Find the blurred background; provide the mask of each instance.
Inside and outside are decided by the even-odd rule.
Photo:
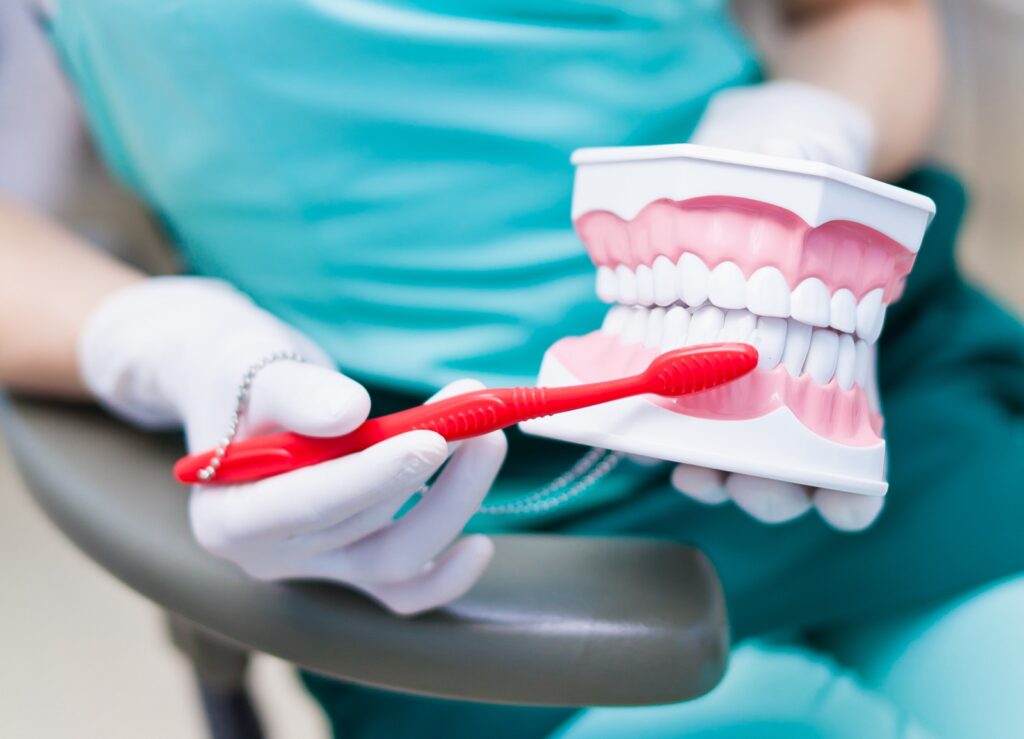
[[[161,615],[141,598],[81,557],[37,511],[19,482],[0,437],[0,623],[0,737],[201,737],[202,726],[188,666],[170,647]],[[1019,139],[1024,126],[1024,0],[940,0],[949,51],[949,82],[944,112],[930,150],[930,158],[953,168],[968,184],[973,202],[958,253],[964,271],[1020,314],[1024,312],[1024,148]],[[37,27],[20,3],[0,1],[0,189],[47,211],[116,252],[146,248],[151,269],[164,269],[158,237],[144,212],[105,177],[89,146],[73,100]],[[257,658],[253,673],[254,690],[271,737],[326,737],[326,723],[296,682],[288,666],[270,658]]]

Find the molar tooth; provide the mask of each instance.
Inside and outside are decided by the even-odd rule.
[[[762,370],[770,370],[776,367],[781,360],[786,346],[787,323],[786,319],[778,317],[759,317],[752,339],[759,356],[758,368]]]
[[[614,336],[621,334],[629,318],[631,308],[624,306],[618,305],[613,307],[607,312],[602,324],[601,331],[607,335]]]
[[[838,385],[844,390],[849,390],[855,380],[856,366],[856,352],[854,338],[849,333],[841,333],[838,340],[837,360],[835,374]]]
[[[618,291],[617,281],[615,272],[610,266],[599,266],[597,270],[596,285],[596,292],[600,300],[606,303],[612,303],[616,302]]]
[[[687,345],[698,345],[715,341],[724,324],[724,312],[718,308],[710,305],[701,308],[693,314],[687,339]]]
[[[628,309],[630,312],[621,337],[621,344],[626,345],[638,343],[644,340],[646,334],[647,322],[647,311],[638,307]]]
[[[830,311],[830,298],[828,290],[824,283],[818,278],[811,277],[802,281],[793,292],[791,298],[791,316],[801,322],[814,326],[824,327],[829,325]]]
[[[870,353],[869,346],[866,341],[862,340],[855,341],[855,382],[863,388],[867,387],[870,368]]]
[[[637,266],[636,271],[636,280],[637,302],[642,305],[653,305],[654,301],[654,282],[652,269],[647,265],[642,264]]]
[[[666,312],[664,308],[658,307],[648,310],[647,326],[644,341],[644,345],[651,348],[656,348],[660,346],[663,337]]]
[[[878,314],[881,309],[884,292],[883,288],[876,288],[864,295],[857,306],[856,311],[856,331],[858,336],[865,338],[872,332],[878,321]]]
[[[838,357],[838,335],[833,331],[826,329],[814,329],[812,334],[805,365],[806,372],[819,384],[827,384],[835,374]]]
[[[675,265],[665,255],[660,255],[653,261],[653,291],[654,301],[657,305],[666,306],[674,303],[677,299],[675,284],[676,274]]]
[[[696,307],[704,303],[708,296],[708,282],[710,273],[707,267],[700,258],[691,253],[684,253],[677,262],[676,269],[676,288],[679,298],[687,305]]]
[[[733,262],[727,261],[721,263],[711,272],[708,284],[709,301],[719,307],[729,309],[740,309],[746,307],[746,286],[744,276],[738,265]]]
[[[795,320],[789,319],[787,325],[786,343],[781,362],[792,377],[799,377],[802,373],[811,338],[812,328],[808,325]]]
[[[632,270],[626,265],[620,264],[615,269],[618,286],[618,299],[621,304],[631,305],[637,303],[637,289],[636,278]]]
[[[841,332],[852,333],[856,330],[856,300],[852,292],[845,288],[841,288],[832,295],[830,303],[830,325]]]
[[[747,283],[746,290],[747,308],[756,315],[775,317],[787,317],[790,313],[790,294],[788,285],[781,271],[773,267],[761,267],[754,272]]]
[[[666,351],[684,346],[687,338],[687,333],[691,318],[690,313],[683,306],[675,306],[668,310],[666,314],[661,347],[661,351]]]
[[[727,311],[724,319],[723,326],[719,339],[722,341],[747,342],[756,327],[757,317],[745,309]]]

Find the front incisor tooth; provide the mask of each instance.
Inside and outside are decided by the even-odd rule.
[[[683,306],[675,306],[668,310],[666,314],[661,347],[661,351],[666,351],[684,346],[686,342],[688,330],[691,319],[690,313]]]
[[[618,284],[618,299],[620,303],[627,305],[634,305],[637,301],[637,291],[636,278],[632,270],[625,265],[620,264],[615,269],[616,280]]]
[[[808,325],[795,320],[789,319],[787,325],[786,343],[781,362],[792,377],[799,377],[802,373],[811,338],[812,328]]]
[[[819,279],[811,277],[804,280],[796,287],[791,296],[791,314],[794,319],[812,326],[824,327],[829,325],[830,317],[830,298],[828,290],[824,283]]]
[[[719,341],[740,342],[748,342],[756,327],[757,317],[746,310],[729,310],[725,316],[722,330],[719,336]]]
[[[758,368],[762,370],[770,370],[775,368],[781,360],[786,346],[787,324],[786,319],[777,317],[759,317],[753,336],[753,343],[758,352]]]
[[[629,318],[631,308],[617,305],[612,307],[607,313],[602,324],[601,331],[607,335],[614,336],[621,334]]]
[[[856,328],[856,300],[852,292],[845,288],[841,288],[832,295],[830,303],[830,325],[839,331],[852,334]]]
[[[856,371],[856,352],[854,339],[850,334],[844,333],[839,335],[838,340],[837,360],[835,374],[838,385],[844,390],[850,389],[854,383]]]
[[[747,309],[758,315],[773,317],[787,317],[790,313],[790,294],[788,285],[781,271],[773,267],[761,267],[753,273],[746,286]]]
[[[713,306],[704,306],[695,312],[691,320],[687,341],[687,345],[695,345],[708,343],[716,340],[724,324],[724,314],[722,310]]]
[[[648,311],[647,326],[644,341],[644,345],[650,348],[658,348],[661,343],[663,335],[666,313],[665,308],[657,307]]]
[[[639,307],[634,307],[629,309],[630,313],[622,334],[621,342],[624,346],[641,342],[645,339],[647,326],[647,311]]]
[[[878,314],[881,309],[884,290],[880,288],[876,288],[864,295],[858,304],[856,310],[856,332],[859,337],[866,338],[875,327],[878,320]]]
[[[678,260],[676,266],[676,286],[678,298],[685,304],[692,307],[701,306],[708,298],[708,283],[710,272],[701,259],[692,253],[684,253]]]
[[[833,331],[826,329],[814,329],[812,333],[805,363],[805,371],[819,384],[827,384],[835,374],[838,357],[838,335]]]
[[[596,287],[596,292],[600,300],[606,303],[616,303],[618,293],[616,276],[614,270],[608,266],[601,266],[597,268]]]
[[[637,303],[641,305],[654,305],[654,288],[653,273],[651,267],[641,264],[636,267],[636,281]]]
[[[711,303],[719,307],[727,309],[740,309],[746,307],[746,286],[744,276],[738,265],[733,262],[725,261],[716,266],[710,275],[708,286],[708,298]]]
[[[665,255],[660,255],[653,261],[653,284],[654,302],[660,306],[668,306],[676,301],[677,297],[675,285],[676,271],[675,265]]]

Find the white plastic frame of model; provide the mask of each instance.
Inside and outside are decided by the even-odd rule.
[[[544,354],[538,385],[560,386],[608,379],[641,371],[660,351],[717,341],[747,341],[759,350],[758,370],[724,387],[681,398],[632,398],[520,424],[527,433],[667,460],[872,496],[886,493],[884,436],[875,375],[875,348],[887,306],[899,298],[936,206],[927,197],[819,163],[681,144],[661,146],[583,149],[574,153],[573,223],[597,268],[597,296],[612,305],[599,331],[558,341]]]

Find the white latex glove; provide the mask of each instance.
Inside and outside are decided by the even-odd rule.
[[[500,432],[449,446],[438,434],[419,430],[382,442],[360,453],[254,483],[230,486],[194,486],[188,506],[194,535],[201,546],[262,580],[313,579],[337,582],[365,592],[396,613],[409,614],[437,607],[464,594],[486,569],[494,550],[486,536],[459,537],[492,483],[504,458],[506,441]],[[367,418],[370,402],[364,387],[334,370],[330,361],[311,341],[261,309],[225,283],[205,278],[154,278],[111,295],[90,318],[80,339],[79,360],[85,383],[102,402],[121,415],[146,427],[184,425],[190,451],[213,447],[225,433],[244,372],[259,359],[278,351],[298,351],[308,363],[285,360],[270,364],[256,375],[237,438],[284,429],[314,436],[342,435]],[[419,504],[397,521],[393,517],[448,458],[452,458]],[[465,380],[441,391],[451,394],[481,387]]]
[[[756,85],[724,89],[712,97],[691,139],[691,143],[821,162],[862,174],[867,173],[874,152],[875,132],[871,118],[859,106],[830,91],[795,80],[775,80]]]
[[[829,91],[793,80],[776,80],[753,86],[726,89],[713,96],[691,139],[692,143],[823,162],[864,174],[871,161],[875,136],[870,117],[856,105]],[[686,465],[678,465],[670,478],[675,488],[702,503],[716,505],[731,501],[753,517],[766,523],[780,523],[800,517],[813,507],[834,528],[845,531],[863,530],[875,520],[882,509],[884,498],[833,491]]]

